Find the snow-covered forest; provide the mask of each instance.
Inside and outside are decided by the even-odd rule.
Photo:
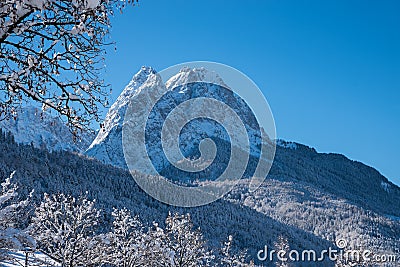
[[[17,187],[11,182],[14,172],[2,185],[2,192],[0,196],[0,262],[7,263],[19,262],[13,253],[29,249],[29,253],[39,252],[47,257],[57,266],[142,266],[253,266],[253,262],[247,264],[245,253],[232,251],[232,236],[228,237],[226,242],[222,244],[220,251],[213,252],[208,246],[200,230],[194,227],[188,214],[169,213],[165,221],[165,227],[161,228],[155,221],[150,227],[145,227],[138,216],[133,216],[128,209],[114,209],[111,214],[112,220],[109,231],[100,231],[102,218],[101,211],[95,207],[95,201],[88,200],[84,195],[77,198],[60,193],[52,195],[45,194],[42,201],[31,213],[27,209],[30,200],[17,201]],[[34,266],[46,263],[38,257],[26,262],[27,266]]]

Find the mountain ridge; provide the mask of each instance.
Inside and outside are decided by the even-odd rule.
[[[49,150],[65,150],[83,153],[87,147],[92,141],[94,137],[90,132],[82,132],[79,137],[75,138],[68,127],[61,121],[59,117],[55,116],[48,112],[44,111],[40,108],[32,106],[24,106],[16,111],[17,115],[16,117],[0,121],[0,127],[5,131],[11,132],[18,143],[27,144],[31,144],[36,147],[45,148]]]

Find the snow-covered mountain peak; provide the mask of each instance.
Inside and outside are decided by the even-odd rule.
[[[134,75],[132,79],[122,92],[113,105],[113,106],[119,103],[123,102],[125,103],[132,95],[136,95],[137,93],[137,89],[146,82],[149,76],[156,74],[156,72],[152,67],[142,66],[142,68]]]
[[[122,129],[126,111],[132,100],[138,102],[142,110],[151,110],[151,106],[155,99],[159,97],[169,90],[171,90],[177,86],[193,82],[206,82],[220,85],[229,88],[217,73],[208,70],[204,68],[192,68],[186,67],[182,69],[165,83],[160,75],[152,67],[142,67],[133,77],[116,101],[110,108],[102,125],[102,127],[97,136],[85,153],[88,155],[97,158],[103,162],[121,167],[126,167],[122,145]],[[147,118],[134,118],[141,121]],[[144,112],[142,115],[145,116]]]
[[[87,155],[97,158],[103,162],[121,167],[126,167],[122,147],[122,129],[124,122],[125,114],[130,102],[140,96],[144,100],[139,102],[143,109],[152,101],[146,101],[152,99],[156,95],[161,94],[167,90],[160,75],[151,67],[142,67],[138,73],[133,76],[133,78],[125,88],[115,102],[110,108],[106,116],[98,135],[89,147],[86,152]]]
[[[170,90],[174,88],[179,85],[195,82],[206,82],[215,84],[220,85],[226,88],[229,88],[218,74],[203,67],[201,68],[196,68],[184,67],[175,75],[170,78],[166,83],[166,87]]]
[[[129,128],[129,136],[134,136],[130,142],[131,146],[136,148],[133,161],[138,163],[135,169],[147,174],[148,166],[140,165],[140,160],[143,156],[139,151],[143,144],[141,137],[144,125],[140,122],[149,122],[150,127],[158,127],[168,115],[171,108],[178,103],[184,103],[189,99],[195,99],[198,92],[193,82],[205,82],[209,85],[201,85],[201,93],[215,99],[224,101],[226,105],[236,108],[235,112],[239,119],[233,119],[231,113],[225,112],[220,114],[220,120],[231,127],[231,135],[223,134],[217,122],[210,120],[195,120],[182,130],[180,137],[180,149],[185,148],[186,158],[198,158],[198,144],[206,136],[214,137],[220,147],[226,147],[230,141],[237,144],[236,148],[246,150],[246,145],[241,146],[242,133],[239,129],[246,131],[247,135],[251,141],[250,145],[251,164],[255,166],[260,154],[261,133],[256,119],[247,106],[241,105],[237,98],[216,72],[201,68],[184,67],[164,83],[166,79],[162,73],[158,74],[151,68],[143,69],[134,77],[134,81],[130,82],[107,113],[103,126],[95,140],[85,153],[89,156],[94,157],[106,163],[124,168],[127,168],[123,152],[122,139],[123,125],[131,122],[125,119],[125,114],[131,102],[134,114],[132,124]],[[167,165],[162,157],[162,152],[158,146],[154,149],[146,152],[153,160],[153,165],[160,172],[164,170],[174,172]],[[205,114],[216,114],[221,111],[217,107],[211,106],[205,102],[198,102],[197,105],[193,105],[186,109],[187,113],[194,113],[200,110]],[[157,129],[150,128],[152,135],[147,139],[147,143],[153,145],[157,144]],[[213,85],[218,85],[228,89],[228,92],[221,93],[219,87]],[[179,86],[185,87],[178,92],[173,90]],[[168,139],[167,144],[171,146],[174,139]],[[154,107],[157,113],[149,116]],[[224,168],[215,164],[215,170]],[[245,173],[251,175],[252,168]],[[220,149],[221,159],[224,152]],[[219,95],[223,94],[223,99]],[[178,118],[183,119],[182,115]],[[166,93],[165,97],[161,98]],[[229,154],[229,151],[224,151]]]
[[[142,90],[149,90],[149,89],[153,92],[155,88],[156,89],[163,91],[163,92],[166,91],[166,88],[164,83],[161,77],[158,73],[151,73],[143,83],[138,90],[138,92],[142,92]]]
[[[100,130],[97,136],[88,149],[88,151],[105,140],[112,130],[118,127],[122,127],[123,121],[124,116],[128,105],[131,98],[134,97],[141,92],[141,88],[147,81],[151,77],[152,77],[151,81],[155,80],[160,79],[159,76],[153,68],[149,67],[143,66],[133,77],[132,79],[118,97],[114,104],[110,108],[107,114]]]
[[[140,70],[134,75],[132,79],[129,83],[126,88],[127,90],[132,89],[134,89],[140,87],[147,79],[149,75],[154,74],[157,72],[151,67],[146,66],[142,66]]]
[[[213,71],[210,71],[204,68],[191,68],[187,67],[183,68],[175,75],[170,78],[165,84],[160,75],[151,67],[147,67],[143,66],[133,77],[112,106],[110,108],[103,123],[98,135],[88,149],[90,155],[94,146],[101,144],[110,134],[112,130],[122,126],[126,110],[130,100],[140,94],[147,95],[150,99],[155,95],[159,95],[168,89],[170,90],[179,85],[199,81],[218,84],[228,88],[219,75]],[[147,103],[143,103],[144,106]]]

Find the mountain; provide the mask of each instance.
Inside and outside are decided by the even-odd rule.
[[[238,144],[231,149],[245,150],[241,143],[243,132],[251,141],[249,145],[250,153],[250,163],[245,171],[244,176],[249,178],[254,173],[261,154],[261,130],[257,121],[251,110],[244,101],[233,92],[217,73],[201,68],[184,68],[165,82],[152,68],[142,67],[123,91],[107,114],[102,128],[86,153],[88,156],[96,158],[105,163],[120,167],[127,168],[123,151],[123,126],[125,131],[125,137],[129,144],[129,158],[130,168],[149,174],[161,174],[174,180],[192,182],[202,177],[206,177],[210,180],[220,176],[221,170],[225,170],[229,162],[231,151],[230,143]],[[216,160],[203,172],[197,173],[179,170],[175,164],[182,164],[181,151],[185,158],[200,159],[202,154],[198,148],[204,138],[211,138],[216,146]],[[174,108],[180,104],[187,105],[184,112],[178,114],[165,125],[175,125],[183,123],[179,138],[180,151],[176,151],[168,156],[163,151],[175,151],[164,147],[173,147],[175,139],[166,137],[161,141],[161,131],[165,120]],[[221,107],[217,105],[199,101],[188,104],[189,100],[196,100],[208,97],[224,103],[234,111],[236,118],[227,110],[221,113]],[[202,114],[186,124],[186,116],[196,112]],[[198,162],[198,166],[186,165],[194,169],[207,163],[206,159]],[[149,155],[152,166],[141,160]],[[174,136],[171,127],[165,130],[166,134]],[[129,115],[126,120],[125,114],[130,103]],[[172,157],[177,160],[172,164],[168,160]],[[152,172],[153,166],[158,172]],[[206,115],[213,115],[211,120]],[[272,146],[267,141],[265,145]]]
[[[18,116],[14,119],[4,120],[0,121],[0,128],[7,132],[11,132],[17,143],[26,144],[33,144],[34,147],[47,149],[51,151],[60,150],[79,152],[83,152],[89,145],[93,138],[92,134],[88,133],[84,133],[79,139],[74,139],[72,134],[69,129],[58,117],[54,116],[47,112],[43,111],[39,108],[31,106],[27,106],[17,110]]]
[[[141,157],[146,156],[140,153],[140,142],[144,142],[144,137],[140,135],[144,128],[136,121],[145,121],[147,113],[141,110],[149,111],[153,108],[151,99],[171,91],[178,85],[177,93],[168,98],[164,98],[153,107],[161,106],[156,114],[150,115],[148,124],[154,124],[156,129],[151,128],[147,141],[152,149],[145,150],[149,155],[158,172],[167,178],[182,177],[182,173],[178,172],[165,156],[162,147],[158,145],[160,138],[156,134],[160,129],[169,110],[184,100],[190,99],[197,91],[201,91],[203,95],[214,95],[216,88],[208,83],[200,83],[201,88],[192,88],[185,85],[195,81],[206,81],[229,88],[219,76],[214,72],[201,68],[196,69],[184,68],[164,83],[154,69],[147,67],[142,67],[118,98],[114,105],[110,108],[104,121],[104,126],[86,153],[88,156],[96,158],[105,163],[127,169],[122,144],[122,126],[130,120],[123,121],[129,102],[140,111],[133,119],[135,123],[131,128],[129,134],[133,136],[130,140],[134,152],[130,161],[141,163]],[[314,149],[307,146],[281,140],[276,140],[276,153],[271,171],[268,177],[273,177],[282,180],[306,182],[317,188],[326,192],[349,200],[353,203],[372,210],[391,216],[400,216],[400,188],[395,185],[373,168],[349,159],[342,155],[319,153]],[[179,134],[181,152],[188,158],[199,158],[199,140],[206,137],[218,136],[212,140],[223,153],[215,155],[219,162],[215,169],[203,176],[210,177],[221,173],[217,172],[226,167],[227,147],[231,141],[215,123],[205,123],[201,120],[196,120],[187,124]],[[251,157],[259,154],[257,130],[254,120],[246,113],[250,111],[244,108],[237,111],[249,130],[250,140],[254,141],[249,166],[257,160]],[[136,164],[134,169],[143,173],[154,174],[148,172],[149,167]],[[233,102],[233,97],[229,91],[225,93],[224,101],[228,103]],[[228,116],[223,119],[238,127]],[[213,113],[212,107],[205,107],[206,112]],[[202,109],[201,105],[187,108]]]
[[[86,155],[96,158],[105,163],[120,167],[127,168],[123,152],[122,143],[122,128],[124,124],[125,114],[130,102],[134,100],[138,103],[140,109],[147,110],[151,109],[151,98],[155,95],[165,93],[170,88],[174,88],[176,84],[183,82],[187,82],[203,80],[207,77],[218,83],[223,83],[221,78],[217,74],[209,72],[203,69],[194,71],[188,68],[183,69],[164,84],[160,77],[153,68],[144,66],[140,70],[132,79],[122,92],[115,102],[110,108],[105,118],[101,128],[97,136],[87,150]],[[142,121],[146,118],[134,118],[138,121]],[[143,111],[142,115],[146,114]],[[140,131],[143,129],[137,129]]]
[[[358,244],[392,251],[399,246],[400,227],[398,218],[400,217],[400,188],[391,182],[376,170],[359,162],[351,160],[342,155],[330,153],[319,153],[313,148],[300,144],[277,139],[276,144],[276,155],[270,173],[260,189],[253,193],[248,192],[248,182],[245,178],[226,196],[225,200],[243,207],[249,208],[291,227],[298,228],[326,240],[334,240],[340,237],[347,238],[353,245]],[[193,69],[185,68],[164,83],[156,72],[150,68],[143,68],[132,80],[125,90],[121,96],[109,111],[104,124],[109,125],[97,137],[87,152],[89,156],[94,157],[106,163],[126,169],[122,143],[122,130],[127,103],[132,100],[140,108],[151,109],[145,100],[171,90],[177,85],[198,81],[214,80],[218,84],[223,84],[222,79],[216,74],[203,69]],[[206,132],[217,133],[210,129],[216,125],[202,125],[202,121],[196,121],[194,125],[187,124],[189,131],[182,130],[179,143],[185,157],[197,159],[199,150],[192,149],[198,147],[196,132]],[[155,115],[150,118],[152,124],[161,125],[165,116],[165,109],[169,109],[168,98],[160,107],[160,116]],[[153,163],[162,163],[165,159],[160,149],[149,153],[154,158]],[[168,174],[168,167],[158,169],[163,175],[176,174],[172,171]],[[228,141],[222,134],[220,140],[215,140],[217,145]],[[207,84],[203,85],[207,93],[215,91]],[[157,143],[157,137],[150,135],[149,143]],[[174,100],[180,101],[180,96],[176,94]],[[246,120],[251,129],[252,121]],[[137,170],[147,173],[140,166]],[[179,90],[191,90],[184,87]],[[242,109],[242,115],[246,115]],[[137,131],[144,129],[139,127]]]

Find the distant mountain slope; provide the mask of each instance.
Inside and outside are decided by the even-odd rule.
[[[89,145],[93,138],[92,134],[86,133],[82,134],[81,139],[74,140],[73,136],[67,126],[57,117],[53,116],[47,112],[45,112],[38,108],[31,106],[27,106],[18,110],[18,115],[16,119],[4,120],[0,121],[0,126],[4,131],[8,131],[12,133],[16,141],[16,142],[24,144],[32,144],[36,147],[41,148],[45,148],[49,150],[62,150],[79,152],[83,152]]]
[[[329,153],[319,153],[314,149],[304,145],[299,144],[295,144],[297,148],[277,146],[277,150],[273,166],[268,177],[283,179],[282,180],[294,182],[305,182],[319,189],[349,201],[353,203],[382,214],[400,216],[400,188],[378,172],[377,170],[362,163],[351,160],[342,155]]]

